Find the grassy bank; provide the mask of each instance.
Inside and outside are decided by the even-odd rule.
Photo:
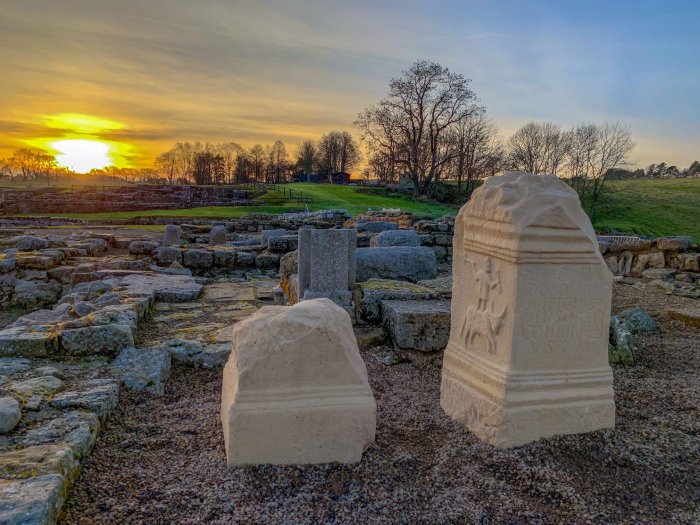
[[[700,241],[700,178],[689,179],[611,181],[607,182],[598,204],[593,220],[594,227],[598,230],[610,229],[652,237],[676,235],[690,235],[696,242]]]

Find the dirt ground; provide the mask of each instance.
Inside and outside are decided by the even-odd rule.
[[[168,523],[480,523],[700,523],[700,375],[700,331],[665,317],[669,306],[690,306],[697,301],[615,284],[613,313],[630,306],[642,306],[658,321],[659,332],[636,337],[638,366],[613,368],[617,416],[616,429],[548,439],[510,450],[499,450],[483,443],[443,414],[439,405],[441,357],[386,367],[373,358],[376,349],[363,352],[378,409],[377,439],[357,465],[226,468],[219,414],[221,372],[175,368],[163,398],[125,392],[73,488],[62,524]]]

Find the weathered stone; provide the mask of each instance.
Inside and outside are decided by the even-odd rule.
[[[125,349],[118,355],[113,364],[113,369],[126,388],[133,390],[145,390],[159,396],[164,395],[165,384],[170,374],[171,362],[170,352],[166,349],[158,347],[139,349],[132,347]]]
[[[55,408],[62,409],[84,409],[92,411],[96,413],[102,421],[106,420],[116,406],[118,399],[119,385],[114,379],[95,379],[85,381],[80,385],[78,390],[65,391],[54,395],[49,404]]]
[[[617,317],[623,321],[632,334],[647,332],[652,332],[657,330],[656,324],[646,311],[639,307],[636,307],[627,309],[617,314]]]
[[[700,272],[700,253],[694,253],[690,254],[682,254],[682,262],[681,269],[683,270],[695,272]]]
[[[276,238],[280,238],[288,235],[290,233],[284,229],[268,229],[260,231],[260,244],[265,247],[269,247],[269,243],[270,239]]]
[[[0,273],[8,273],[14,271],[16,267],[16,259],[12,258],[13,259],[4,259],[0,260]]]
[[[25,372],[30,369],[32,364],[30,360],[22,357],[11,357],[7,358],[0,358],[0,376],[10,376],[19,373]]]
[[[121,281],[121,285],[126,288],[125,293],[128,295],[138,296],[144,294],[154,294],[156,300],[163,302],[187,302],[195,300],[201,293],[203,286],[197,282],[193,277],[180,275],[146,274],[133,274],[124,277]]]
[[[64,330],[60,337],[60,344],[62,349],[66,354],[74,356],[97,355],[117,355],[121,350],[134,345],[132,330],[130,325],[111,325],[92,326],[81,328],[68,330]]]
[[[355,227],[358,233],[378,233],[389,230],[398,230],[398,224],[392,222],[378,221],[373,222],[360,222],[355,225]]]
[[[58,343],[57,333],[48,331],[35,331],[25,327],[8,327],[0,332],[0,356],[44,357],[53,354],[57,349]]]
[[[233,351],[224,372],[221,412],[228,465],[323,463],[336,461],[344,463],[359,461],[365,448],[374,441],[376,422],[376,404],[368,384],[366,368],[360,356],[349,317],[345,311],[327,299],[303,301],[292,307],[268,306],[236,325],[233,334]]]
[[[280,253],[273,253],[265,251],[259,254],[256,258],[255,264],[257,268],[264,269],[277,269],[279,265],[280,257]]]
[[[692,241],[691,237],[683,236],[677,236],[675,237],[665,237],[656,239],[657,249],[664,251],[681,251],[685,250],[689,248]]]
[[[130,243],[128,249],[130,254],[135,255],[149,255],[159,246],[156,242],[144,240],[137,240]]]
[[[204,269],[212,267],[214,262],[214,255],[212,251],[208,250],[200,250],[197,249],[193,250],[188,250],[183,253],[183,265],[188,268],[199,269]]]
[[[182,253],[179,247],[167,246],[162,246],[156,249],[156,259],[158,263],[164,265],[168,265],[174,262],[182,263],[183,260]]]
[[[36,394],[48,395],[57,392],[63,388],[64,384],[62,380],[52,376],[41,376],[19,381],[13,382],[8,385],[7,388],[12,391],[23,397],[28,398]]]
[[[422,300],[437,299],[436,295],[434,291],[419,284],[409,283],[404,281],[400,281],[380,279],[372,279],[358,284],[361,295],[359,307],[359,312],[360,318],[368,322],[373,323],[379,322],[382,317],[382,313],[381,302],[387,300],[399,300],[403,301],[412,300]]]
[[[211,228],[210,235],[210,245],[219,245],[226,244],[227,240],[227,236],[228,232],[226,226],[220,225],[215,225]]]
[[[672,279],[676,272],[676,270],[670,269],[656,268],[658,269],[650,269],[642,271],[642,275],[645,279],[656,280],[654,279],[668,280]]]
[[[214,249],[214,262],[215,266],[220,267],[226,268],[232,270],[236,268],[237,251],[230,249]]]
[[[598,249],[598,243],[590,221],[582,209],[576,192],[555,176],[508,173],[503,176],[488,178],[460,211],[455,224],[451,331],[443,362],[441,393],[441,405],[446,414],[467,427],[481,439],[498,447],[514,447],[544,437],[614,427],[615,409],[612,387],[612,372],[608,364],[608,347],[612,284],[612,277]]]
[[[22,236],[16,237],[15,247],[20,251],[36,251],[42,249],[48,248],[49,244],[47,240],[35,236],[26,235]]]
[[[58,474],[49,474],[14,480],[0,480],[0,522],[4,525],[45,525],[55,523],[65,497],[65,478]]]
[[[164,246],[180,246],[181,240],[182,228],[178,225],[166,225],[165,227],[163,239],[162,244]]]
[[[203,352],[203,345],[198,341],[179,339],[172,339],[160,345],[159,348],[166,349],[170,354],[173,361],[182,364],[190,364],[193,355]]]
[[[667,314],[670,318],[678,320],[683,322],[691,326],[700,327],[700,308],[676,308],[668,310]]]
[[[389,246],[421,246],[421,241],[420,236],[413,230],[388,230],[379,233],[370,239],[370,247]]]
[[[415,282],[422,280],[433,279],[437,277],[437,262],[435,252],[429,247],[414,247],[399,246],[391,247],[357,248],[357,282],[367,281],[372,278],[405,280]]]
[[[283,253],[298,249],[298,236],[281,236],[279,237],[273,237],[268,240],[267,247],[269,251]]]
[[[44,365],[45,366],[40,366],[32,370],[32,375],[36,377],[47,376],[51,376],[55,377],[59,379],[64,379],[65,375],[61,369],[52,366]]]
[[[623,320],[613,315],[610,322],[610,328],[608,354],[610,364],[622,364],[630,366],[634,365],[636,361],[634,350],[634,344],[632,335],[628,327]]]
[[[96,307],[90,303],[81,301],[75,304],[75,314],[80,317],[87,315],[96,311]]]
[[[421,301],[417,300],[405,301],[389,300],[381,302],[384,323],[395,345],[404,350],[417,350],[423,352],[437,351],[445,348],[449,339],[450,327],[450,303],[445,301]]]
[[[238,266],[243,267],[248,267],[255,266],[256,262],[256,256],[254,253],[239,251],[237,254],[237,262]]]
[[[21,407],[18,401],[13,398],[8,396],[9,397],[0,397],[0,434],[6,434],[13,430],[19,422],[21,418]]]
[[[231,345],[227,343],[228,344],[216,344],[208,345],[200,352],[193,355],[190,360],[191,365],[197,368],[203,368],[207,369],[218,368],[223,368],[228,360],[231,352]]]
[[[355,282],[356,272],[356,259],[355,255],[356,247],[356,233],[354,229],[342,229],[320,230],[308,228],[299,230],[298,269],[298,300],[312,299],[324,297],[332,300],[352,314],[352,298],[349,289]]]

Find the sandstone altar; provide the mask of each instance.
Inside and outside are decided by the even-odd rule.
[[[615,417],[611,370],[608,364],[608,332],[611,305],[612,277],[599,252],[591,223],[581,208],[577,194],[556,176],[509,173],[502,176],[488,178],[458,214],[453,247],[453,284],[450,339],[444,355],[441,390],[441,406],[446,413],[485,441],[500,447],[518,446],[543,437],[614,427]]]
[[[366,367],[359,353],[350,318],[346,311],[327,298],[302,301],[293,306],[265,306],[252,316],[236,325],[232,335],[233,349],[224,371],[221,413],[228,465],[261,464],[304,464],[334,462],[350,463],[359,461],[365,448],[374,441],[376,422],[376,404],[368,383]]]

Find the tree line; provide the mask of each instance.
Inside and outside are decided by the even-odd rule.
[[[361,160],[359,145],[348,131],[331,131],[316,140],[304,140],[298,147],[295,158],[291,159],[283,141],[277,140],[271,145],[264,145],[257,144],[249,148],[245,148],[234,142],[214,144],[194,142],[178,142],[169,150],[157,156],[155,163],[156,171],[170,183],[221,184],[247,183],[252,182],[281,183],[290,181],[294,174],[304,174],[309,176],[314,173],[324,173],[332,183],[333,174],[340,172],[347,172],[357,166]]]

